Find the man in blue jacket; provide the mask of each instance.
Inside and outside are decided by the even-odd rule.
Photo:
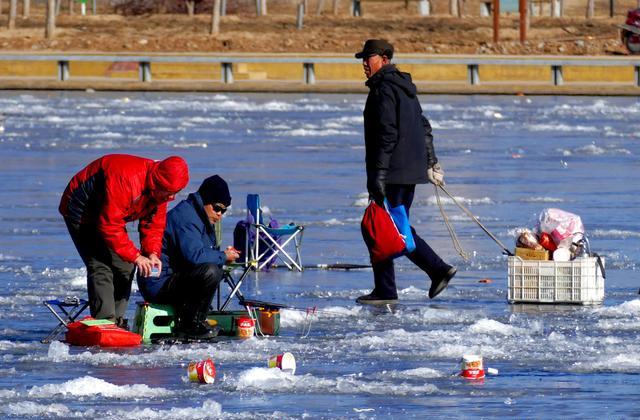
[[[430,122],[424,117],[417,95],[417,90],[408,73],[400,72],[391,62],[394,51],[393,46],[385,40],[371,39],[365,42],[362,50],[354,55],[362,60],[364,72],[368,79],[365,84],[370,88],[364,111],[365,159],[368,191],[371,199],[382,205],[385,198],[393,208],[403,204],[408,214],[413,201],[416,184],[444,184],[444,172],[440,166],[434,150]],[[431,281],[429,297],[434,298],[443,291],[456,273],[456,269],[442,260],[424,240],[417,235],[415,229],[411,227],[417,248],[406,256],[427,274]],[[371,293],[358,298],[357,302],[363,304],[380,304],[397,302],[397,294],[393,258],[373,264],[375,288]]]
[[[158,277],[138,277],[139,288],[145,300],[152,303],[170,304],[175,307],[177,318],[175,331],[178,335],[191,339],[206,339],[214,337],[216,333],[205,320],[212,300],[223,273],[223,265],[234,261],[240,256],[232,246],[221,252],[216,240],[214,225],[219,222],[231,203],[231,198],[227,183],[217,174],[204,180],[196,193],[191,194],[168,212],[162,247],[162,270]]]

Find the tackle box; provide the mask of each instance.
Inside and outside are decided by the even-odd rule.
[[[600,304],[604,301],[604,259],[600,257],[590,257],[578,258],[568,262],[533,260],[524,260],[517,256],[509,256],[508,261],[508,294],[507,298],[509,303],[563,303],[587,305]]]

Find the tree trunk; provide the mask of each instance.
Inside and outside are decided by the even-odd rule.
[[[321,15],[324,8],[324,0],[318,0],[317,4],[316,15]]]
[[[594,0],[587,0],[587,5],[586,18],[588,19],[592,19],[594,16],[594,12],[595,4]]]
[[[46,5],[46,14],[45,39],[51,39],[54,37],[55,23],[55,6],[56,0],[47,0]]]
[[[267,14],[267,0],[260,0],[261,11],[261,15],[266,16]]]
[[[338,14],[339,2],[339,0],[333,0],[333,14],[336,15]]]
[[[74,14],[74,0],[69,0],[68,3],[69,16]]]
[[[8,29],[11,30],[15,29],[15,24],[17,12],[17,0],[10,0],[9,20],[8,21]]]
[[[297,17],[296,26],[298,30],[302,29],[304,25],[304,1],[302,0],[298,3],[297,8]]]
[[[449,3],[450,15],[454,16],[458,16],[458,0],[449,0]]]
[[[190,17],[194,16],[195,2],[191,0],[187,1],[186,2],[187,12]]]
[[[30,0],[23,0],[23,16],[24,18],[28,18],[30,14]]]
[[[213,8],[212,13],[212,20],[210,33],[213,35],[217,35],[219,32],[220,14],[221,4],[221,0],[214,0]]]
[[[0,16],[2,16],[2,0],[0,0]],[[637,0],[639,1],[640,1],[640,0]]]

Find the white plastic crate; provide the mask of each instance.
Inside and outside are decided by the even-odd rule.
[[[596,257],[580,258],[566,262],[529,260],[524,260],[519,257],[512,256],[508,258],[508,303],[548,303],[601,304],[604,299],[604,277]],[[601,260],[604,267],[604,260],[601,256]]]

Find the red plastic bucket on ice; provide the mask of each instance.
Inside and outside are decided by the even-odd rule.
[[[207,359],[202,361],[189,363],[188,368],[188,377],[191,382],[205,383],[209,384],[215,382],[215,376],[216,372],[214,363],[211,359]]]
[[[484,370],[482,356],[476,355],[463,355],[461,362],[461,369],[460,376],[470,380],[482,379],[486,376]]]
[[[292,353],[286,352],[285,353],[269,357],[268,366],[270,368],[278,368],[285,372],[295,374],[296,367],[296,363],[295,358]]]
[[[243,338],[249,338],[253,336],[255,332],[255,321],[251,318],[243,318],[245,317],[236,319],[236,336]]]

